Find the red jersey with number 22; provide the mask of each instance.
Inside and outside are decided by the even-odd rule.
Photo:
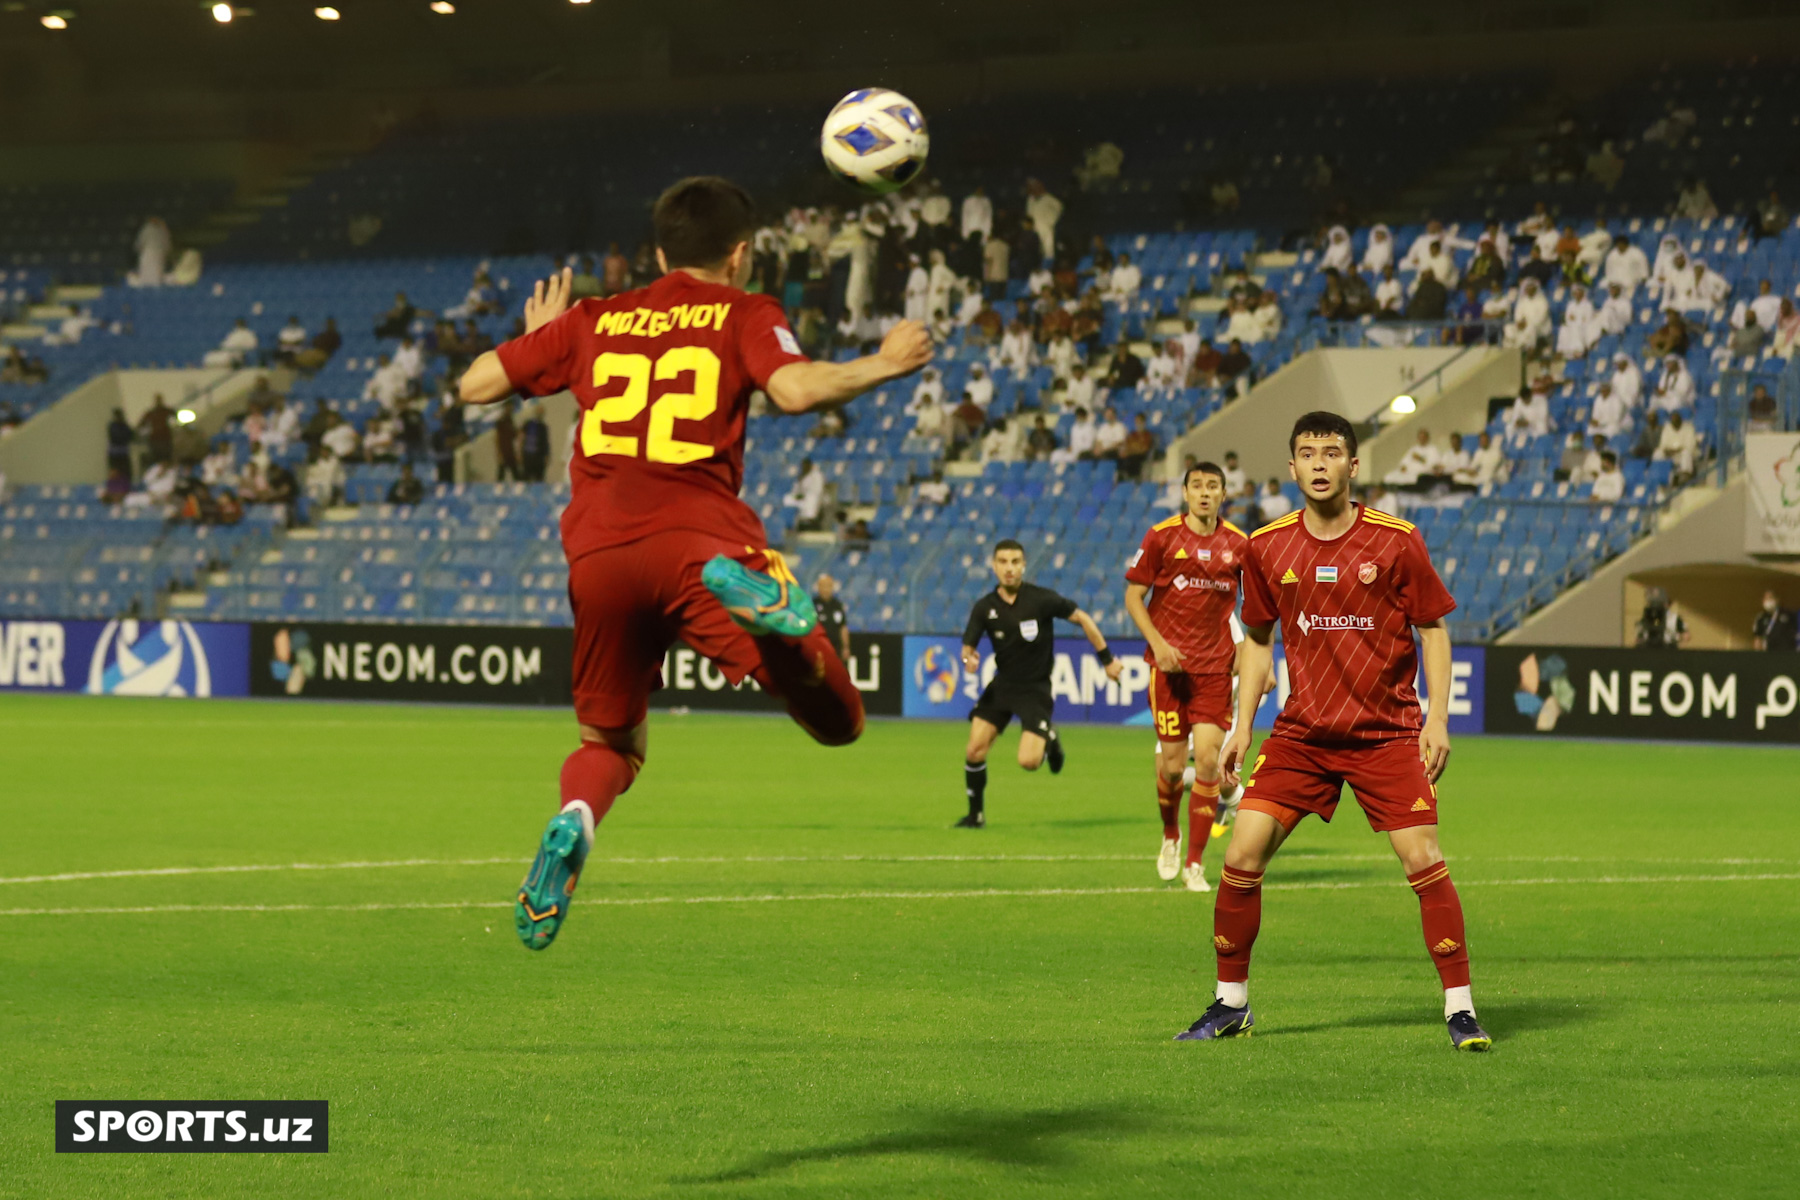
[[[1415,735],[1424,723],[1414,686],[1418,663],[1411,627],[1434,621],[1454,611],[1455,603],[1432,566],[1424,541],[1412,523],[1363,505],[1347,533],[1327,542],[1308,532],[1301,509],[1253,532],[1244,573],[1243,621],[1248,627],[1281,623],[1291,690],[1274,727],[1274,735],[1320,743],[1375,742]]]
[[[1230,522],[1218,521],[1211,535],[1195,534],[1180,514],[1155,524],[1146,534],[1126,573],[1127,581],[1153,589],[1146,608],[1158,633],[1181,655],[1184,674],[1228,674],[1234,669],[1236,650],[1230,627],[1249,539]],[[1144,660],[1155,664],[1154,654],[1147,649]]]
[[[562,518],[562,536],[569,561],[597,549],[626,544],[665,530],[695,530],[763,549],[767,539],[759,518],[738,496],[742,482],[746,418],[750,395],[782,366],[806,360],[775,298],[704,281],[677,269],[644,288],[606,298],[581,300],[559,318],[497,348],[501,363],[515,388],[539,396],[571,389],[583,409],[572,467],[572,499]]]

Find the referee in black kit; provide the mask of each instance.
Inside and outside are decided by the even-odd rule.
[[[1020,719],[1019,766],[1034,772],[1047,757],[1052,773],[1060,772],[1065,757],[1053,720],[1054,621],[1059,618],[1074,622],[1084,632],[1111,680],[1119,679],[1123,665],[1114,660],[1098,627],[1074,602],[1053,591],[1024,582],[1026,559],[1021,543],[1006,538],[995,545],[991,563],[999,585],[974,603],[963,638],[962,667],[976,678],[981,664],[977,648],[984,633],[989,638],[996,662],[996,673],[973,709],[964,767],[969,814],[955,824],[959,829],[985,827],[984,802],[988,755],[993,743],[1015,715]]]

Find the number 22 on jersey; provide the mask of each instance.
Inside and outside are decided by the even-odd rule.
[[[654,361],[642,354],[607,352],[595,357],[592,382],[597,389],[622,379],[626,385],[621,393],[596,402],[582,417],[581,450],[587,456],[606,454],[638,457],[639,438],[606,432],[606,426],[630,423],[649,405],[650,413],[644,439],[643,457],[650,462],[680,465],[708,458],[716,451],[711,444],[686,441],[674,437],[675,420],[704,420],[717,409],[720,361],[712,349],[702,346],[679,346],[666,351]],[[649,404],[650,382],[670,381],[689,371],[693,373],[692,392],[666,392]]]

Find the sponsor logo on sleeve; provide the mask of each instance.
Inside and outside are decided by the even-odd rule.
[[[803,352],[797,340],[789,328],[783,325],[774,326],[774,333],[779,346],[788,355],[801,356]]]

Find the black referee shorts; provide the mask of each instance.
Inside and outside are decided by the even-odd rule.
[[[1047,683],[1042,688],[1002,689],[996,681],[984,689],[970,715],[971,719],[979,718],[993,724],[997,730],[1004,731],[1015,715],[1019,719],[1022,730],[1048,738],[1052,726],[1054,702],[1050,688]]]

